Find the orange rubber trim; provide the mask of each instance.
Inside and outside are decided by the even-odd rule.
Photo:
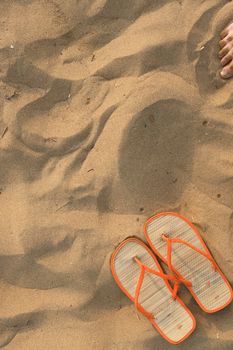
[[[229,288],[231,295],[229,299],[223,306],[210,310],[206,309],[205,307],[200,301],[197,297],[193,290],[191,286],[186,285],[192,295],[200,307],[207,313],[213,313],[221,310],[231,303],[233,299],[233,293],[232,288],[229,282],[224,274],[221,270],[209,251],[200,234],[196,227],[186,218],[181,215],[177,213],[171,212],[162,212],[162,213],[155,215],[151,217],[145,222],[144,227],[144,234],[146,239],[154,253],[160,257],[162,261],[168,265],[167,259],[162,255],[159,252],[154,246],[148,234],[147,229],[148,224],[151,223],[155,219],[159,217],[169,215],[178,217],[187,223],[193,230],[199,239],[205,251],[206,257],[208,256],[208,258],[214,265],[214,267],[219,273]],[[179,271],[172,267],[173,272],[180,278],[183,278]]]
[[[146,244],[142,241],[139,239],[134,237],[130,237],[121,242],[112,254],[111,257],[111,271],[114,278],[119,287],[130,300],[134,303],[135,303],[135,299],[124,287],[121,283],[116,273],[114,265],[115,265],[115,258],[123,246],[129,242],[135,242],[139,244],[147,250],[147,251],[153,259],[159,271],[163,274],[165,274],[164,273],[157,259]],[[182,342],[190,336],[195,329],[196,327],[196,320],[191,312],[181,299],[177,296],[176,299],[184,308],[188,313],[192,319],[193,321],[193,326],[191,330],[181,339],[177,342],[174,341],[167,337],[159,327],[155,320],[156,319],[151,318],[151,313],[147,312],[138,302],[138,309],[142,314],[146,316],[155,329],[159,332],[162,337],[172,344],[178,344]],[[172,296],[173,290],[171,286],[165,278],[164,281]]]

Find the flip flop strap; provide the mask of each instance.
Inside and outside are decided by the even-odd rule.
[[[217,265],[212,257],[209,252],[203,251],[190,243],[179,238],[173,237],[175,238],[171,238],[169,237],[165,234],[163,234],[162,237],[163,240],[167,242],[167,262],[169,269],[172,273],[176,275],[174,268],[172,264],[172,243],[184,244],[195,251],[208,259],[211,263],[215,271],[217,269]],[[178,278],[181,282],[183,280],[183,276],[182,278],[178,277]],[[190,281],[187,282],[191,283]]]
[[[168,275],[150,268],[142,263],[140,259],[138,257],[134,257],[135,262],[136,261],[140,268],[140,274],[136,288],[134,301],[136,309],[140,311],[145,316],[150,319],[154,318],[153,314],[148,312],[144,310],[139,303],[139,297],[142,285],[144,280],[145,274],[145,272],[147,272],[157,276],[163,279],[164,280],[171,280],[176,282],[178,286],[180,282],[177,277],[178,276],[172,275]],[[175,293],[171,293],[173,294],[173,298],[176,298],[177,290]]]

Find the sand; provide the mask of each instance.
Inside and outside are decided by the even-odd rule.
[[[1,298],[0,319],[0,346],[10,350],[167,350],[175,348],[162,338],[143,317],[138,321],[134,307],[118,288],[110,274],[109,263],[111,252],[120,241],[131,234],[143,238],[143,222],[152,214],[167,210],[180,212],[197,225],[221,268],[233,283],[233,137],[233,80],[223,81],[219,78],[218,34],[233,17],[233,2],[216,0],[78,0],[1,0],[0,7],[0,92],[1,96],[0,139],[0,230],[0,294]],[[213,315],[204,314],[183,287],[180,294],[196,317],[198,325],[194,335],[175,349],[228,350],[233,348],[233,306]]]

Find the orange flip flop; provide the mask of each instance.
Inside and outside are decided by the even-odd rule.
[[[144,227],[144,234],[152,250],[168,265],[170,272],[178,277],[190,282],[190,284],[185,284],[199,305],[205,312],[210,313],[216,312],[224,308],[231,303],[233,296],[233,292],[229,282],[215,261],[201,237],[196,227],[187,219],[176,213],[166,212],[154,216],[147,220]],[[178,289],[178,282],[173,289]]]
[[[151,323],[166,340],[173,344],[177,344],[185,340],[194,330],[196,326],[196,322],[194,317],[191,312],[177,295],[177,290],[173,290],[168,281],[177,281],[177,277],[173,275],[169,275],[165,274],[156,258],[147,246],[140,240],[136,238],[127,238],[116,248],[111,257],[111,271],[116,282],[120,288],[130,300],[134,302],[135,306]],[[187,281],[183,280],[183,283],[188,283]]]

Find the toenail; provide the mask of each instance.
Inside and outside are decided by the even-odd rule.
[[[222,78],[223,76],[223,78],[227,77],[227,73],[226,70],[223,69],[220,74]]]

